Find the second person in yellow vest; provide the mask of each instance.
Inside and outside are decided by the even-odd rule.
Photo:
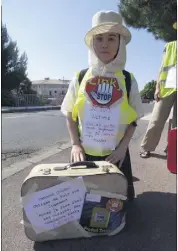
[[[141,143],[141,149],[140,156],[143,158],[147,158],[151,156],[151,152],[155,151],[156,148],[160,140],[163,129],[168,118],[172,108],[173,108],[172,124],[172,128],[177,128],[177,88],[176,84],[177,58],[177,41],[171,41],[166,44],[164,50],[163,56],[156,87],[155,94],[155,104],[153,109],[152,116],[150,121],[145,135]],[[176,22],[173,26],[175,30],[177,27]],[[167,147],[166,149],[165,151],[167,151]]]

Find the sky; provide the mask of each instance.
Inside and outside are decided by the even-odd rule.
[[[52,79],[71,79],[76,72],[88,67],[88,49],[84,42],[84,36],[91,27],[92,17],[97,11],[106,10],[118,11],[118,0],[41,0],[2,0],[2,20],[5,25],[12,40],[16,41],[21,53],[26,52],[28,57],[28,76],[31,81],[36,80],[40,80],[48,77]],[[132,40],[127,46],[127,61],[125,69],[133,73],[138,83],[140,91],[147,82],[157,79],[158,72],[161,62],[165,41],[155,40],[152,34],[142,29],[135,29],[128,27],[132,34]]]

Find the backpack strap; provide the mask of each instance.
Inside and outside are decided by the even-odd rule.
[[[125,70],[123,70],[123,73],[125,77],[126,88],[127,94],[128,100],[129,98],[131,87],[131,76],[129,72]],[[80,71],[78,79],[79,85],[79,87],[85,75],[88,70],[88,68],[87,68],[85,69],[84,69]]]
[[[129,101],[130,92],[131,88],[131,74],[125,70],[123,70],[123,73],[125,77],[126,88],[127,92],[127,97]],[[131,123],[133,127],[137,127],[137,123],[135,121]]]
[[[81,70],[79,74],[78,81],[80,87],[80,85],[85,75],[88,70],[88,68]]]
[[[131,87],[131,76],[129,72],[125,70],[123,70],[123,73],[125,77],[126,88],[127,94],[128,99],[129,99]]]

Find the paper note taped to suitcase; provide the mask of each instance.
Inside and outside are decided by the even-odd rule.
[[[78,178],[71,181],[64,182],[58,185],[30,194],[30,196],[26,196],[23,200],[23,206],[26,213],[27,217],[31,223],[36,233],[40,233],[48,231],[56,228],[68,223],[69,222],[80,219],[85,197],[86,189],[82,178]]]

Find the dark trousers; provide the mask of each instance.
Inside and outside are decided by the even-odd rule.
[[[129,149],[127,149],[126,155],[124,160],[120,169],[123,173],[127,179],[128,183],[128,198],[132,199],[135,195],[134,187],[133,184],[133,180],[131,164]],[[107,156],[95,156],[87,155],[86,153],[86,160],[89,161],[101,161],[105,160]],[[115,164],[119,167],[119,163]]]

